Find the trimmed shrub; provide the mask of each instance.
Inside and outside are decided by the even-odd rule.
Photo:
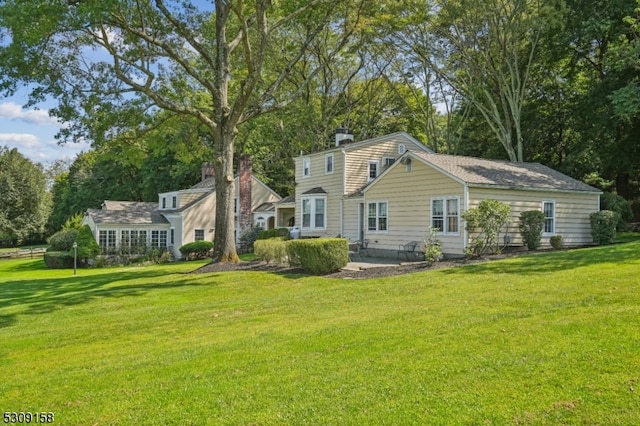
[[[557,250],[561,250],[564,246],[563,242],[562,237],[561,235],[555,235],[551,237],[550,238],[550,243],[553,248]]]
[[[185,244],[179,248],[182,255],[186,260],[190,260],[203,259],[208,257],[210,253],[213,248],[213,243],[209,241],[196,241],[189,243]]]
[[[262,239],[256,240],[254,244],[254,253],[257,259],[270,263],[275,263],[282,264],[286,262],[287,258],[287,242],[284,237],[276,237],[278,238]]]
[[[499,242],[499,233],[501,228],[507,224],[511,210],[511,206],[493,199],[485,199],[480,202],[477,208],[468,209],[461,217],[467,222],[467,230],[471,232],[478,230],[477,234],[473,236],[469,245],[466,249],[467,256],[476,257],[488,253],[500,253]]]
[[[73,255],[71,255],[66,251],[47,251],[44,255],[44,262],[47,268],[52,269],[64,269],[73,268]]]
[[[54,251],[68,251],[72,249],[73,244],[76,240],[79,232],[77,229],[64,229],[57,232],[49,238],[48,242],[49,244],[49,250]]]
[[[534,250],[540,247],[545,218],[543,213],[538,210],[534,210],[530,211],[525,211],[521,212],[520,217],[519,229],[525,244],[529,250]]]
[[[95,259],[99,255],[101,250],[93,235],[92,231],[88,225],[85,225],[80,228],[76,239],[77,245],[77,258],[80,259],[82,264],[87,264],[89,259]],[[73,248],[68,252],[73,257]]]
[[[317,239],[311,239],[291,240],[287,242],[287,254],[291,267],[299,267],[313,274],[325,274],[336,271],[347,265],[348,259],[348,243],[346,239],[340,238],[321,238]]]
[[[619,221],[619,214],[616,212],[608,210],[603,210],[603,211],[593,213],[590,215],[591,231],[593,242],[597,245],[602,245],[611,244],[614,242],[616,235],[616,227]]]
[[[261,232],[263,232],[263,227],[255,226],[250,229],[240,236],[240,240],[241,246],[239,248],[241,252],[249,252],[253,251],[254,247],[254,243],[258,238]]]
[[[626,229],[626,224],[633,219],[633,211],[631,205],[631,203],[618,194],[604,192],[606,193],[601,194],[600,203],[601,210],[607,210],[617,212],[619,216],[616,226],[616,230],[623,233]]]
[[[286,240],[290,239],[290,233],[289,229],[285,228],[273,228],[275,229],[263,230],[259,233],[257,240],[263,240],[273,238],[281,237]]]

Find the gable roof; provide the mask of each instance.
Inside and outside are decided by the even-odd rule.
[[[119,210],[127,210],[148,211],[152,211],[157,209],[158,207],[157,203],[153,202],[120,201],[105,200],[102,205],[102,210],[108,210],[112,211]]]
[[[331,146],[330,148],[320,151],[300,155],[305,157],[310,155],[331,153],[330,152],[343,150],[348,152],[349,151],[360,149],[369,145],[374,145],[381,142],[394,141],[404,144],[411,145],[406,147],[408,151],[411,147],[417,150],[431,153],[433,151],[427,147],[421,142],[407,133],[405,132],[396,132],[390,134],[355,142],[352,142],[337,146]]]
[[[165,224],[169,223],[167,219],[157,210],[157,205],[154,203],[146,203],[155,205],[156,209],[152,211],[141,209],[118,210],[98,209],[88,209],[86,214],[90,216],[96,224],[109,224],[132,225],[142,225]]]
[[[405,158],[414,158],[428,165],[450,177],[464,184],[475,187],[489,187],[507,189],[573,192],[584,192],[601,193],[601,191],[582,182],[572,178],[560,172],[538,163],[512,162],[463,156],[418,152],[406,152],[397,163],[403,163]],[[393,164],[386,172],[398,165]]]

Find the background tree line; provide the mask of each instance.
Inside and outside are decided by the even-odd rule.
[[[54,113],[72,123],[59,137],[70,142],[81,137],[93,141],[93,149],[78,156],[68,167],[57,168],[47,196],[51,201],[43,234],[55,231],[71,215],[111,199],[156,201],[158,192],[188,187],[199,180],[201,162],[232,158],[224,152],[220,128],[199,116],[207,113],[215,123],[229,121],[235,110],[237,120],[228,128],[233,152],[253,155],[255,173],[284,197],[294,191],[293,156],[330,146],[334,128],[348,126],[358,140],[396,131],[407,131],[437,152],[521,161],[540,162],[635,203],[638,221],[640,190],[640,56],[638,4],[622,0],[560,0],[545,2],[530,0],[432,0],[336,2],[298,1],[213,2],[211,8],[174,10],[161,1],[126,2],[113,0],[100,7],[83,2],[61,2],[45,21],[41,2],[23,3],[6,1],[0,23],[6,38],[0,52],[3,89],[10,92],[18,81],[37,85],[34,99],[47,94],[61,101]],[[43,65],[33,34],[19,34],[16,29],[26,16],[41,18],[42,28],[82,53],[84,47],[98,43],[122,62],[120,81],[108,75],[112,68],[85,69],[93,78],[85,93],[48,80],[53,68],[64,82],[81,70],[62,66],[63,55],[50,59],[39,75],[32,72],[34,64]],[[227,55],[227,92],[232,102],[220,111],[210,107],[221,93],[207,89],[215,80],[215,58],[192,52],[208,46],[199,39],[207,39],[214,54],[219,54],[222,28],[237,37],[233,41],[245,47],[244,53]],[[177,66],[164,68],[158,51],[168,47],[150,39],[151,27],[177,50],[181,43],[192,43]],[[149,17],[129,20],[112,14],[116,5],[123,14],[143,6]],[[260,27],[259,18],[282,26],[267,36],[250,32]],[[139,81],[163,70],[156,92],[149,92]],[[61,23],[78,27],[75,37],[59,30]],[[159,25],[162,17],[185,18],[175,25]],[[106,30],[119,29],[124,51]],[[231,7],[220,17],[223,3]],[[103,28],[103,34],[83,29]]]

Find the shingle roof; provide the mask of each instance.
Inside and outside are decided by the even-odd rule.
[[[201,181],[190,187],[189,189],[214,189],[215,187],[215,178],[208,178],[206,179]]]
[[[158,209],[158,203],[152,202],[120,201],[106,200],[103,202],[102,209],[105,210],[127,210],[148,211],[152,211]]]
[[[126,210],[87,209],[87,214],[92,218],[95,223],[114,223],[126,225],[159,224],[169,224],[168,220],[161,214],[156,205],[156,210],[151,211],[147,210],[133,210],[135,209]]]
[[[294,203],[295,201],[295,193],[284,198],[277,202],[277,204]]]
[[[439,169],[473,186],[493,186],[517,189],[560,191],[601,192],[597,189],[548,167],[538,163],[511,162],[452,155],[436,154],[412,151],[411,155],[416,156]]]
[[[275,211],[275,204],[271,202],[265,202],[256,207],[253,211],[254,212],[270,212]]]
[[[327,193],[323,188],[319,187],[314,187],[304,192],[303,195],[316,194],[325,194]]]

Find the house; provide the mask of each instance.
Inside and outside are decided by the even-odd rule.
[[[467,210],[476,207],[483,199],[496,199],[512,206],[511,221],[501,240],[511,245],[523,245],[518,229],[520,211],[539,209],[545,214],[544,245],[548,245],[550,235],[562,235],[565,246],[579,246],[591,243],[589,215],[599,210],[600,191],[540,164],[516,163],[434,153],[408,134],[401,132],[354,143],[350,134],[341,129],[336,134],[336,145],[324,151],[299,156],[295,159],[296,195],[285,204],[276,203],[276,218],[283,210],[292,213],[302,237],[334,237],[339,235],[353,242],[368,240],[368,254],[395,257],[401,244],[422,240],[432,227],[439,229],[437,237],[446,256],[462,256],[471,239],[461,215]]]
[[[360,225],[365,216],[363,188],[369,184],[396,162],[399,157],[409,150],[427,153],[432,152],[426,146],[406,133],[400,132],[357,142],[353,142],[353,136],[345,129],[340,129],[336,132],[335,145],[324,151],[298,156],[295,160],[295,198],[286,200],[287,204],[276,203],[277,217],[285,217],[286,213],[295,218],[294,223],[300,230],[302,237],[330,237],[341,236],[353,241],[365,239],[365,229]]]
[[[140,253],[149,248],[169,248],[176,259],[182,257],[179,248],[184,244],[200,240],[212,241],[214,236],[216,198],[215,193],[215,179],[211,168],[206,162],[202,169],[202,180],[191,188],[158,194],[158,202],[151,203],[120,201],[105,201],[100,209],[88,209],[82,222],[89,225],[103,252]],[[258,223],[267,229],[272,228],[275,223],[275,203],[282,198],[252,174],[252,165],[249,157],[241,157],[235,182],[236,242],[245,230]]]

